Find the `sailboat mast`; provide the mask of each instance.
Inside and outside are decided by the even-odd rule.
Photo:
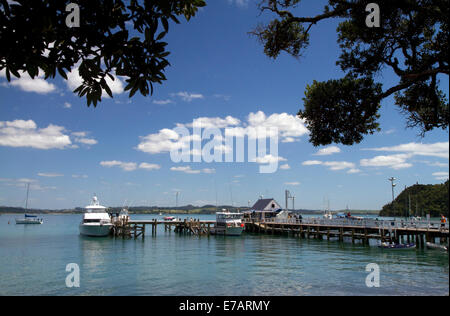
[[[26,200],[26,204],[25,208],[27,211],[28,206],[28,202],[29,192],[29,183],[27,183],[27,191]]]

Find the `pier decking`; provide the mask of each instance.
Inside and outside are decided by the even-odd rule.
[[[425,242],[435,242],[437,238],[441,244],[448,245],[449,229],[448,222],[443,226],[438,222],[426,221],[388,220],[366,219],[324,219],[320,218],[290,219],[281,220],[275,219],[258,220],[246,218],[244,220],[246,232],[264,234],[282,234],[302,238],[330,239],[335,238],[340,241],[344,241],[344,238],[351,239],[352,243],[359,242],[368,245],[370,239],[385,242],[404,243],[415,242],[418,247],[425,247]],[[151,220],[131,220],[127,221],[119,220],[114,220],[113,235],[117,237],[130,238],[145,238],[146,226],[151,226],[152,236],[156,236],[158,225],[164,225],[164,230],[183,234],[202,235],[209,235],[216,222],[211,220],[188,219],[171,221]]]
[[[146,225],[152,226],[151,227],[152,236],[156,235],[158,225],[164,225],[164,231],[173,231],[177,233],[185,233],[197,235],[209,235],[213,226],[216,221],[204,221],[189,219],[171,221],[152,219],[154,220],[144,220],[114,221],[113,234],[118,237],[122,237],[137,238],[141,236],[145,238]]]
[[[425,242],[434,242],[436,238],[439,238],[441,244],[447,244],[449,235],[449,227],[446,223],[442,228],[439,222],[394,220],[356,219],[330,219],[309,218],[300,220],[290,219],[282,221],[272,220],[256,221],[249,219],[246,220],[246,231],[250,232],[272,234],[291,234],[296,237],[305,238],[329,239],[336,238],[341,241],[348,237],[354,243],[359,240],[364,244],[369,244],[369,240],[374,239],[384,242],[392,242],[396,243],[407,242],[415,242],[418,247],[425,247]]]

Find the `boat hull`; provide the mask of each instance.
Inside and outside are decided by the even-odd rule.
[[[16,224],[26,225],[30,225],[30,224],[32,225],[41,224],[44,222],[41,220],[17,220],[16,218]]]
[[[436,243],[427,242],[426,245],[428,249],[436,249],[441,250],[448,251],[448,247],[443,245],[435,244]]]
[[[399,250],[410,250],[416,249],[416,245],[414,244],[397,244],[393,245],[382,245],[378,247],[382,249]]]
[[[90,225],[80,224],[79,227],[80,235],[94,237],[104,237],[109,235],[111,231],[112,225],[113,224],[101,225]]]
[[[244,231],[244,227],[214,227],[211,232],[211,234],[216,235],[235,236],[241,236],[242,232]]]

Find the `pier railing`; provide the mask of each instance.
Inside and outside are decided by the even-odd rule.
[[[404,228],[434,230],[449,230],[449,225],[447,222],[442,226],[440,221],[416,220],[397,219],[393,220],[384,220],[368,218],[359,219],[357,218],[338,218],[334,219],[318,218],[302,218],[304,219],[290,218],[285,219],[277,218],[267,218],[260,220],[246,219],[247,222],[258,221],[262,223],[295,224],[317,225],[326,226],[353,227],[369,228],[392,229]]]

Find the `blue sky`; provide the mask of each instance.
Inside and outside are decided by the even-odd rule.
[[[315,148],[308,141],[308,135],[303,133],[302,124],[294,115],[301,109],[305,86],[313,81],[343,77],[340,69],[334,65],[340,52],[336,43],[336,21],[326,21],[314,28],[311,34],[311,45],[299,61],[283,53],[275,62],[264,55],[262,46],[247,33],[260,22],[267,21],[271,16],[259,15],[254,1],[220,0],[210,2],[189,22],[171,26],[168,37],[171,67],[166,72],[168,80],[161,86],[157,86],[152,97],[136,96],[129,100],[118,80],[114,85],[115,98],[103,100],[97,108],[89,107],[69,89],[78,81],[74,72],[67,83],[60,78],[47,82],[40,79],[31,80],[25,76],[8,84],[0,73],[0,205],[24,206],[26,181],[31,183],[30,206],[36,208],[60,209],[86,205],[95,191],[104,205],[113,206],[124,204],[175,206],[175,192],[179,192],[179,204],[201,204],[218,204],[252,205],[259,196],[273,197],[284,205],[284,189],[295,195],[296,208],[323,209],[325,198],[330,200],[331,209],[379,209],[391,199],[390,176],[398,178],[396,191],[417,182],[427,184],[440,183],[448,179],[448,131],[434,130],[421,139],[418,130],[405,129],[405,120],[393,104],[392,98],[384,100],[381,112],[381,133],[369,136],[360,144],[351,147],[338,145]],[[164,147],[164,133],[175,128],[177,124],[187,125],[199,118],[206,122],[222,126],[243,127],[252,125],[253,119],[263,124],[275,124],[284,133],[280,140],[278,154],[280,158],[278,171],[270,174],[259,174],[259,164],[254,162],[234,163],[173,163]],[[306,15],[318,13],[323,6],[317,1],[306,1],[301,13]],[[387,86],[396,82],[396,78],[386,70],[380,80]],[[448,78],[442,77],[442,87],[448,87]]]

